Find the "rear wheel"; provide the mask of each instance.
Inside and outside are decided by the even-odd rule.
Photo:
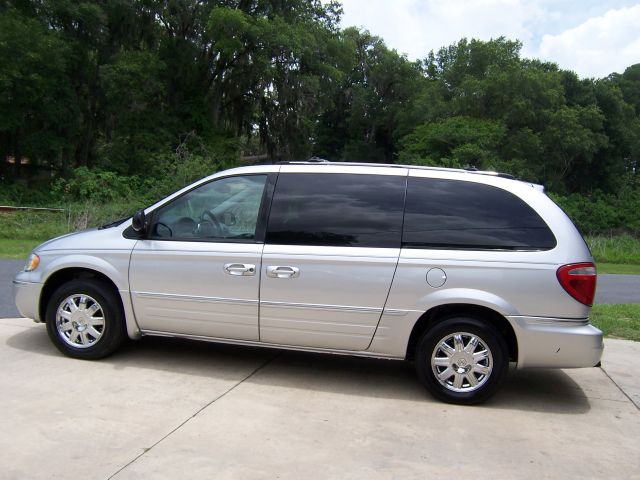
[[[63,285],[56,290],[49,301],[46,312],[46,323],[49,336],[57,348],[63,353],[74,358],[91,359],[96,359],[104,357],[112,353],[122,344],[126,337],[123,313],[119,299],[111,288],[102,282],[87,279],[85,280],[73,280]]]
[[[490,325],[473,318],[454,317],[443,321],[427,331],[417,345],[415,359],[418,376],[425,387],[437,398],[446,402],[462,404],[473,404],[483,402],[497,390],[504,379],[508,368],[508,355],[506,343],[498,331]]]

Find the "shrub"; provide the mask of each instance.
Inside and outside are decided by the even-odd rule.
[[[86,167],[78,167],[66,178],[60,178],[53,183],[52,190],[53,196],[65,202],[105,202],[132,197],[135,192],[139,190],[140,180],[137,176],[123,176],[111,171],[96,169],[90,169]]]
[[[640,236],[640,192],[633,190],[626,190],[617,195],[606,195],[599,192],[589,195],[572,194],[567,196],[550,195],[564,210],[584,235],[603,235],[628,234],[635,236]]]

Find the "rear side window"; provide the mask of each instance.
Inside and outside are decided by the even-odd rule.
[[[522,200],[511,193],[496,187],[472,182],[438,179],[409,177],[403,237],[403,246],[409,248],[505,249],[514,250],[547,250],[555,247],[557,241],[549,228],[538,214]]]
[[[266,242],[273,244],[367,247],[401,247],[402,216],[407,177],[372,175],[346,174],[313,174],[283,173],[278,176],[268,224]]]

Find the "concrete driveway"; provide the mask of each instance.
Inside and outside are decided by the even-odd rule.
[[[366,479],[451,477],[456,478],[640,478],[640,411],[603,369],[512,371],[503,389],[490,402],[478,407],[459,407],[436,402],[419,386],[411,366],[404,363],[147,338],[102,361],[90,362],[65,358],[50,344],[44,327],[23,319],[4,319],[0,323],[0,461],[3,479],[44,478],[75,479],[205,478],[209,479],[338,478]],[[637,362],[640,351],[633,342],[622,342],[628,348],[611,364],[618,373],[628,372],[627,361]],[[638,377],[629,375],[630,389],[638,387]]]

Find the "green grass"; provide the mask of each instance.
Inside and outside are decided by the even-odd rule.
[[[585,239],[596,261],[605,264],[623,264],[640,265],[640,239],[627,235],[619,235],[617,236],[590,236]]]
[[[632,264],[625,264],[603,263],[597,262],[597,270],[599,274],[619,274],[640,275],[640,265]]]
[[[67,212],[23,211],[17,211],[19,212],[5,213],[0,214],[0,238],[13,240],[18,239],[48,239],[66,233],[74,229],[75,225],[71,222],[77,222],[78,215],[74,215],[72,219]]]
[[[45,212],[23,211],[11,213],[0,213],[0,259],[24,259],[34,247],[46,240],[67,233],[74,228],[71,224],[72,218],[65,212]]]
[[[631,274],[640,275],[640,239],[627,235],[619,235],[617,236],[590,236],[585,239],[596,261],[598,269],[598,273],[609,274]]]
[[[591,322],[603,331],[605,336],[636,341],[640,341],[640,304],[628,304],[610,305],[595,305],[591,312]]]
[[[0,258],[5,259],[25,259],[34,247],[43,242],[43,240],[6,239],[0,238]]]
[[[71,232],[97,226],[127,215],[136,210],[140,205],[124,201],[120,203],[113,203],[106,205],[100,205],[93,203],[76,204],[68,206],[67,210],[60,212],[34,211],[20,211],[9,213],[0,213],[0,257],[5,259],[26,258],[31,249],[46,240]]]

